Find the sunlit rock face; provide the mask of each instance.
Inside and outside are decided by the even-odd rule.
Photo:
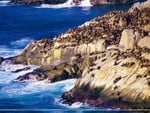
[[[25,48],[21,55],[15,58],[15,63],[32,64],[40,66],[43,71],[42,74],[46,75],[46,78],[53,82],[70,78],[78,78],[76,85],[70,92],[64,94],[63,97],[67,103],[71,103],[77,101],[81,101],[98,107],[105,106],[108,102],[112,107],[129,108],[149,108],[150,104],[150,32],[149,28],[150,24],[150,5],[145,5],[150,3],[150,1],[148,1],[138,8],[134,6],[127,12],[121,11],[114,11],[85,23],[77,28],[68,30],[67,32],[60,35],[56,37],[52,40],[48,39],[45,39],[31,43]],[[117,104],[121,102],[125,104]]]

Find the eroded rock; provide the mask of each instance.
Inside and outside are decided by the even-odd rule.
[[[123,31],[121,37],[120,44],[119,42],[119,47],[125,50],[130,49],[131,49],[131,50],[135,48],[134,45],[135,47],[135,36],[132,29],[126,29],[124,30]]]
[[[150,23],[150,21],[147,17],[149,16],[150,8],[145,7],[139,10],[135,9],[135,10],[126,12],[122,11],[115,11],[108,13],[104,16],[98,17],[82,25],[77,28],[68,30],[67,32],[60,35],[53,39],[55,40],[45,39],[32,43],[26,47],[22,54],[17,57],[15,63],[32,64],[40,66],[43,71],[44,69],[44,76],[52,82],[53,82],[70,78],[75,78],[79,77],[75,86],[71,91],[64,95],[64,99],[69,100],[69,105],[71,102],[80,101],[99,107],[106,107],[105,105],[109,104],[112,108],[116,107],[123,108],[144,108],[149,109],[150,103],[150,87],[149,83],[150,71],[150,61],[149,57],[150,53],[149,44],[149,32],[143,27]],[[120,20],[120,17],[125,18],[125,19]],[[34,76],[30,78],[36,79],[36,77]]]

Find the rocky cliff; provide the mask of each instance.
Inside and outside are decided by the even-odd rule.
[[[11,0],[11,2],[15,3],[19,3],[32,4],[36,5],[45,4],[59,4],[67,2],[67,0]],[[89,0],[92,5],[105,4],[122,4],[134,2],[134,0]],[[83,0],[72,0],[72,1],[70,5],[72,4],[73,5],[80,5],[82,1],[85,1]]]
[[[37,75],[48,79],[52,82],[69,78],[79,77],[75,86],[71,91],[67,92],[62,96],[64,100],[65,99],[64,103],[72,104],[73,102],[80,101],[87,103],[94,106],[102,107],[106,107],[135,108],[150,108],[150,12],[150,0],[146,2],[141,4],[135,5],[127,12],[121,11],[115,11],[105,14],[104,16],[98,17],[90,21],[85,23],[77,28],[68,30],[67,32],[60,35],[56,37],[52,40],[49,39],[45,39],[31,43],[25,48],[22,54],[15,58],[15,63],[31,64],[38,65],[43,70],[42,75]]]

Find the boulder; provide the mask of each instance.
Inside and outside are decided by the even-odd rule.
[[[0,65],[4,59],[3,57],[0,57]]]
[[[145,37],[140,40],[139,39],[138,45],[140,48],[144,48],[145,47],[150,49],[150,36],[147,36]]]
[[[44,80],[48,77],[41,73],[30,72],[32,73],[28,73],[24,75],[20,76],[14,80],[17,81],[22,82],[33,81],[39,81]]]
[[[127,29],[123,30],[123,31],[121,35],[120,44],[119,42],[119,47],[124,50],[130,49],[134,49],[135,45],[135,34],[134,34],[132,29]]]
[[[144,30],[150,32],[150,24],[144,26]],[[150,16],[149,19],[150,21]]]

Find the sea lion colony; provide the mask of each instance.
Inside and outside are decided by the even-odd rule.
[[[15,58],[14,63],[18,63],[39,65],[42,71],[37,71],[42,73],[42,78],[45,78],[49,80],[49,82],[53,82],[70,78],[78,78],[77,82],[74,88],[69,92],[64,94],[63,97],[69,104],[76,101],[81,101],[92,105],[101,107],[102,106],[106,107],[109,103],[112,108],[115,106],[122,108],[149,108],[150,104],[150,12],[150,5],[145,5],[150,3],[150,1],[146,1],[148,2],[143,3],[137,7],[132,7],[128,12],[120,11],[113,11],[106,14],[100,17],[98,17],[82,25],[77,28],[71,29],[64,33],[56,37],[52,40],[48,39],[45,39],[38,41],[32,43],[26,47],[22,54]],[[124,102],[124,104],[120,104],[120,102]],[[32,77],[26,77],[31,79]],[[24,79],[18,78],[22,80]]]

